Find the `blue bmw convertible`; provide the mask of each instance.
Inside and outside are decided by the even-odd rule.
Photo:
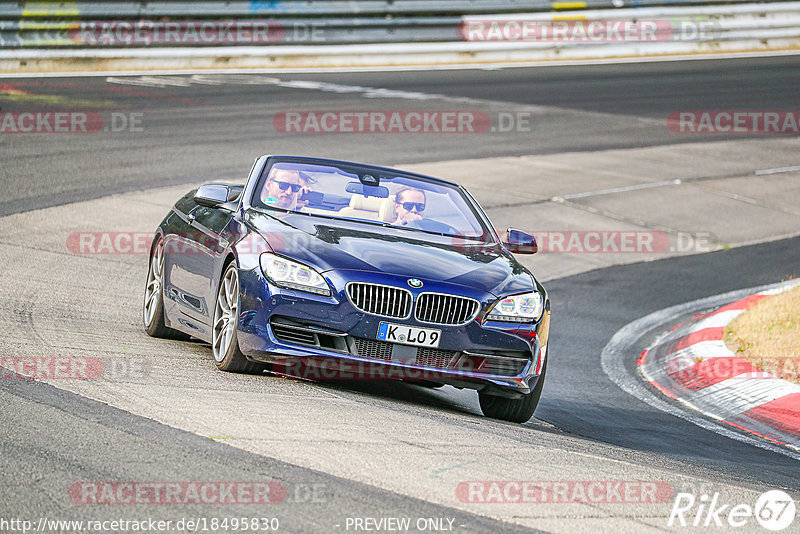
[[[256,372],[268,368],[315,377],[400,379],[432,386],[446,385],[477,390],[485,416],[521,423],[532,417],[540,398],[547,368],[550,303],[545,289],[512,255],[537,252],[535,237],[511,228],[501,240],[475,200],[462,186],[440,179],[398,170],[350,162],[291,156],[262,156],[255,161],[245,185],[209,182],[179,199],[156,230],[151,249],[143,309],[144,328],[151,337],[186,338],[190,336],[211,344],[217,368],[232,372]]]

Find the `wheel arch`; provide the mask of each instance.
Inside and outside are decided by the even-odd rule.
[[[213,282],[213,291],[211,295],[211,300],[212,302],[216,300],[223,277],[227,268],[230,263],[235,262],[239,266],[238,257],[232,249],[225,253],[222,260],[219,264],[219,268],[215,275]],[[213,310],[209,316],[209,320],[213,322]]]

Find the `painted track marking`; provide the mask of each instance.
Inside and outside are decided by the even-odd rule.
[[[632,348],[642,335],[693,310],[713,307],[743,298],[753,293],[780,287],[787,283],[783,282],[739,290],[712,296],[660,310],[629,323],[617,331],[601,352],[601,363],[603,371],[622,390],[654,408],[685,420],[702,428],[735,440],[786,456],[800,461],[800,453],[770,443],[728,428],[724,425],[678,407],[656,396],[639,377],[634,375],[624,364],[628,358],[633,364],[637,356]]]

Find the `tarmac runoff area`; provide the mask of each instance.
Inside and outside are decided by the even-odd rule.
[[[518,480],[594,480],[599,472],[608,480],[659,480],[677,489],[706,484],[708,474],[687,475],[610,457],[602,443],[593,443],[591,452],[576,453],[582,461],[563,464],[563,446],[582,448],[580,437],[559,436],[558,447],[548,443],[548,432],[559,432],[540,420],[529,424],[544,431],[538,441],[519,439],[511,425],[486,440],[480,424],[465,424],[462,411],[446,412],[372,396],[367,402],[356,392],[279,379],[216,372],[208,346],[147,338],[141,327],[141,305],[147,262],[128,239],[111,239],[112,250],[70,248],[83,233],[118,235],[150,234],[177,198],[190,188],[190,184],[118,195],[0,218],[0,265],[5,275],[0,286],[0,328],[15,335],[0,338],[1,353],[24,357],[99,358],[110,372],[95,380],[41,379],[54,386],[201,436],[225,438],[228,445],[433,502],[555,532],[610,530],[645,532],[663,530],[670,504],[651,500],[637,508],[636,517],[621,514],[617,503],[543,503],[533,518],[505,505],[477,501],[481,488],[461,499],[450,490],[464,480],[454,459],[468,459],[471,480],[504,480],[513,469]],[[578,242],[593,248],[599,240],[584,236],[592,232],[652,232],[654,237],[632,243],[662,243],[659,231],[670,238],[665,250],[572,252],[548,251],[543,241],[541,254],[518,257],[543,281],[617,264],[645,261],[777,239],[800,233],[800,186],[796,139],[766,139],[694,144],[582,153],[437,162],[400,167],[459,181],[474,194],[499,230],[511,226],[534,232],[578,232]],[[761,491],[733,484],[714,482],[728,502],[754,502]],[[447,391],[449,402],[476,412],[474,392]],[[262,411],[256,419],[238,408],[256,403],[279,405],[281,409]],[[528,465],[512,465],[505,452],[512,449],[538,460]],[[382,429],[359,424],[366,416],[384,421]],[[427,432],[431,417],[437,417],[437,433]],[[605,242],[621,248],[621,237],[607,237]],[[660,488],[646,487],[636,494],[647,496]],[[558,243],[576,242],[565,234]],[[319,421],[312,428],[302,421]],[[329,416],[335,405],[335,421]]]

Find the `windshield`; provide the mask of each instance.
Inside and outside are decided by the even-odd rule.
[[[309,163],[279,160],[274,162],[263,171],[253,198],[253,205],[258,207],[310,214],[403,228],[411,230],[478,240],[490,240],[490,235],[485,225],[461,190],[455,186],[397,172],[367,167]]]

